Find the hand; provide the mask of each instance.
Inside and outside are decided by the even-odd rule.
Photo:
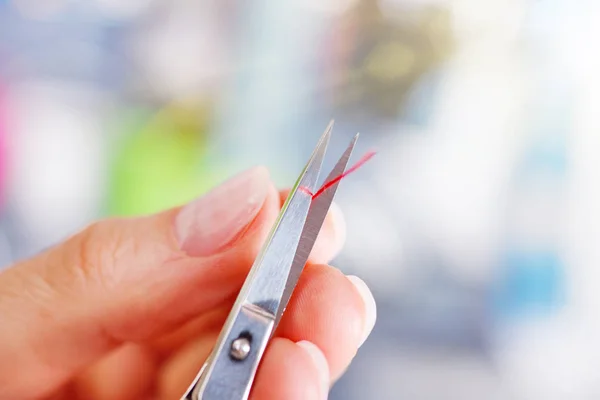
[[[0,273],[0,399],[83,399],[87,400],[154,399],[179,400],[208,355],[253,261],[278,213],[286,194],[277,192],[264,168],[254,168],[225,183],[208,194],[184,207],[141,218],[107,220],[96,223],[59,245],[31,259],[19,263]],[[325,264],[340,250],[344,239],[344,224],[340,211],[333,205],[274,338],[267,349],[252,391],[252,400],[274,399],[303,400],[326,399],[330,385],[343,373],[374,325],[376,312],[373,298],[365,284],[357,277],[346,277],[338,270]]]

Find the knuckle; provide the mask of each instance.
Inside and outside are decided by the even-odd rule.
[[[128,240],[121,230],[111,221],[100,221],[91,224],[74,237],[74,250],[70,264],[76,279],[80,280],[84,284],[92,283],[95,285],[100,285],[107,289],[114,288],[120,279],[122,271],[119,267],[119,255],[127,245]]]

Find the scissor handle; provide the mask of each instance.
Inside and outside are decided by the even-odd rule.
[[[260,307],[246,303],[241,308],[229,326],[221,336],[207,362],[203,367],[195,381],[181,400],[246,400],[250,394],[250,390],[263,354],[274,327],[274,316],[263,311]]]

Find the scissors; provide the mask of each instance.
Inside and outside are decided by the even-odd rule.
[[[336,179],[343,175],[359,135],[357,133],[326,179],[319,196],[315,196],[318,181],[333,126],[332,120],[319,141],[309,160],[298,178],[281,210],[279,215],[250,271],[219,336],[212,352],[181,400],[246,400],[249,396],[256,373],[268,343],[278,325],[309,256],[337,190],[340,180]]]

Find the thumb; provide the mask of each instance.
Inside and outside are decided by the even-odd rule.
[[[96,223],[49,251],[16,265],[0,274],[0,338],[0,398],[38,398],[64,383],[78,370],[124,342],[149,339],[226,300],[239,288],[247,271],[279,210],[279,196],[264,168],[254,168],[230,180],[203,197],[184,207],[141,218],[108,220]]]

